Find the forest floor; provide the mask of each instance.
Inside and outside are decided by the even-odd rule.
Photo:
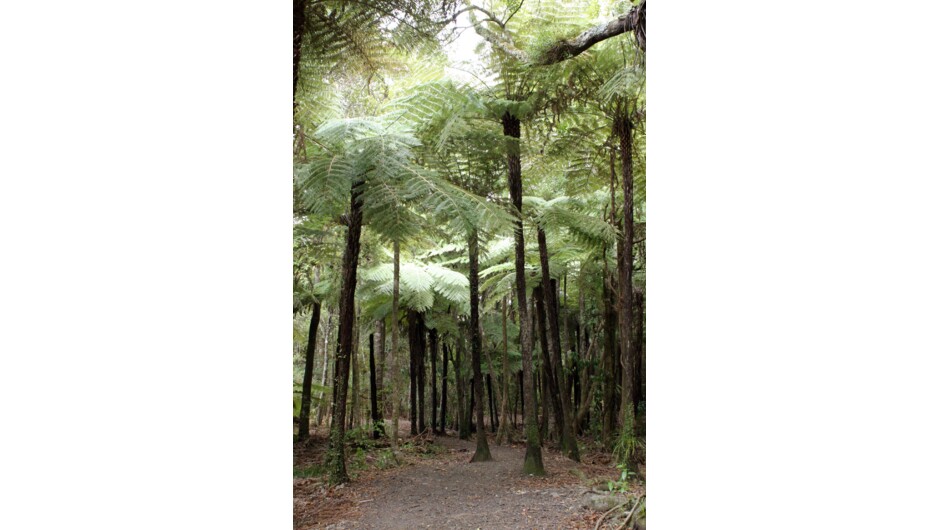
[[[526,447],[520,442],[502,446],[496,445],[492,433],[487,434],[493,461],[470,464],[475,448],[475,439],[461,440],[451,431],[445,436],[402,437],[400,459],[396,464],[386,445],[366,444],[350,451],[348,468],[352,482],[334,488],[326,484],[322,463],[327,441],[324,431],[314,433],[306,445],[295,444],[294,467],[294,526],[296,530],[311,528],[352,529],[470,528],[474,529],[533,528],[592,528],[607,509],[626,499],[623,494],[600,497],[608,491],[607,483],[620,477],[607,452],[596,451],[583,454],[581,463],[573,462],[554,449],[543,447],[543,461],[547,474],[543,477],[525,476],[521,470]],[[634,495],[642,494],[644,487],[638,483],[629,488]],[[411,426],[403,420],[400,432],[407,433]]]

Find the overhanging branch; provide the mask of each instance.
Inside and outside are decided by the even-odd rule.
[[[638,40],[641,48],[645,53],[645,8],[646,4],[644,0],[629,12],[605,23],[599,24],[584,31],[577,36],[571,39],[562,40],[554,44],[533,62],[534,64],[545,65],[557,63],[577,56],[599,42],[636,29]]]
[[[505,31],[498,33],[484,26],[482,22],[477,21],[471,12],[471,16],[476,32],[485,40],[508,55],[524,63],[538,65],[549,65],[564,61],[579,55],[599,42],[634,30],[640,47],[645,53],[645,13],[646,1],[644,0],[628,12],[610,21],[591,27],[573,38],[559,41],[552,45],[544,52],[534,59],[522,50],[518,49]],[[485,19],[495,23],[505,30],[505,23],[491,18]]]

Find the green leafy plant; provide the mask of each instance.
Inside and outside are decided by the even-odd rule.
[[[622,465],[633,467],[638,462],[645,461],[645,442],[643,438],[635,435],[627,434],[625,429],[618,438],[614,446],[613,453],[618,462],[618,467]]]
[[[619,480],[612,480],[607,483],[609,492],[626,493],[629,489],[629,484],[636,476],[636,472],[629,470],[627,464],[618,464],[617,467],[621,472]]]

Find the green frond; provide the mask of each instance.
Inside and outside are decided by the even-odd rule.
[[[433,277],[434,281],[433,287],[435,292],[439,294],[449,301],[461,305],[469,303],[469,280],[465,275],[450,269],[434,264],[428,264],[425,269],[427,273]]]
[[[420,267],[414,263],[400,263],[400,281],[405,290],[411,292],[419,292],[430,291],[434,281],[434,277],[426,271],[424,267]]]

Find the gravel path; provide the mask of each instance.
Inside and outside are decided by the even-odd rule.
[[[431,528],[438,529],[459,529],[576,528],[582,525],[587,512],[581,505],[586,488],[576,474],[569,471],[580,466],[556,452],[543,450],[543,458],[548,475],[544,477],[525,477],[521,471],[524,454],[524,445],[498,447],[490,440],[493,462],[469,463],[476,442],[449,437],[437,437],[434,442],[448,449],[447,453],[420,461],[416,464],[376,478],[364,484],[359,496],[359,518],[334,524],[331,528],[396,529]]]

